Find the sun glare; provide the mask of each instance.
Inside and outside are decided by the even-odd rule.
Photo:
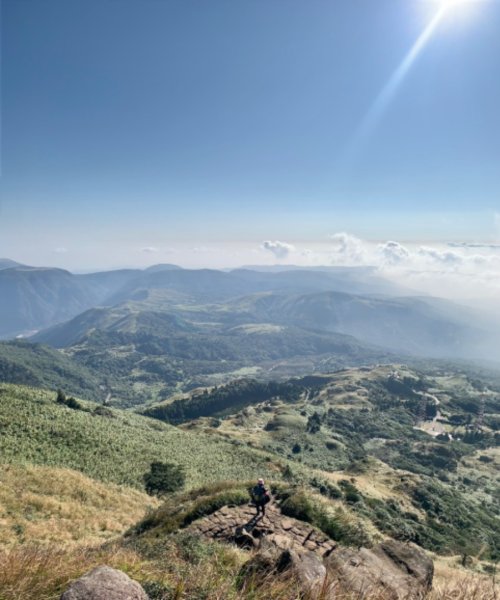
[[[461,6],[468,5],[478,1],[476,0],[438,0],[438,3],[442,11],[446,11],[451,9],[455,9]]]

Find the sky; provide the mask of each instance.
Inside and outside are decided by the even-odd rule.
[[[1,122],[0,255],[28,264],[57,266],[77,271],[170,262],[189,267],[229,267],[244,264],[375,264],[384,269],[440,273],[443,267],[466,288],[466,273],[478,274],[484,281],[500,272],[500,76],[500,0],[475,0],[451,3],[424,0],[1,0]]]

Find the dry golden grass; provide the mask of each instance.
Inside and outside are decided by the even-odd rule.
[[[386,592],[373,590],[357,593],[341,590],[327,581],[322,588],[307,596],[301,595],[300,586],[286,573],[279,576],[271,575],[248,582],[241,588],[236,583],[239,568],[249,555],[241,551],[214,543],[201,548],[201,554],[188,543],[172,538],[165,540],[154,556],[144,557],[137,549],[124,547],[117,543],[108,545],[100,549],[76,547],[69,552],[64,548],[50,546],[38,547],[26,545],[0,552],[0,600],[56,600],[72,581],[96,566],[103,564],[122,570],[150,590],[152,585],[158,600],[186,600],[194,598],[206,598],[212,600],[333,600],[390,600]],[[492,579],[437,563],[435,587],[427,596],[406,598],[400,600],[487,600],[499,600],[499,589],[495,589]]]
[[[148,506],[158,506],[158,501],[137,490],[112,484],[104,484],[91,479],[78,472],[67,469],[33,466],[22,466],[0,465],[0,548],[11,547],[21,542],[94,545],[118,535],[142,518]]]
[[[433,590],[429,596],[429,600],[497,600],[500,596],[500,582],[494,577],[476,573],[458,566],[460,557],[438,558],[435,561],[435,572]]]
[[[12,549],[0,551],[0,600],[56,600],[67,587],[71,581],[96,566],[105,563],[133,574],[140,558],[133,552],[121,549],[116,549],[104,551],[95,549],[75,548],[69,552],[65,547],[46,546],[33,546],[23,545]]]
[[[135,490],[97,482],[71,470],[30,466],[22,467],[0,466],[0,600],[57,600],[72,581],[98,565],[105,564],[124,571],[147,588],[153,586],[155,599],[186,600],[194,597],[222,600],[331,600],[331,587],[327,581],[323,590],[318,590],[307,599],[300,593],[300,586],[289,576],[270,576],[247,584],[242,588],[237,587],[237,575],[248,554],[230,547],[200,542],[193,543],[174,536],[162,538],[152,549],[127,546],[120,541],[102,543],[113,538],[141,519],[147,505],[156,505],[157,501]],[[459,567],[456,558],[446,560],[439,557],[435,562],[436,570],[434,587],[426,600],[499,600],[500,594],[491,577],[475,574]],[[336,589],[334,595],[335,600],[388,600],[382,591],[367,590],[362,595]]]

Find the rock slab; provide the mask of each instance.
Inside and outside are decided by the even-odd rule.
[[[286,541],[284,536],[275,535],[263,539],[258,550],[250,560],[241,568],[240,575],[243,581],[265,581],[265,577],[274,573],[285,573],[290,576],[296,581],[298,589],[303,593],[316,596],[324,584],[327,576],[327,571],[320,556],[316,553],[307,550],[290,540]]]
[[[86,574],[71,584],[67,591],[63,593],[60,600],[149,600],[141,585],[131,579],[124,572],[105,566],[99,566]]]
[[[418,600],[425,597],[431,587],[434,569],[432,561],[421,548],[413,544],[408,544],[389,539],[371,549],[362,548],[358,551],[348,548],[337,547],[324,562],[329,573],[338,583],[341,589],[354,594],[360,598],[370,597],[372,593],[387,600]]]

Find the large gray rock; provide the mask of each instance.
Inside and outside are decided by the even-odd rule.
[[[409,543],[403,543],[392,540],[388,540],[380,544],[380,550],[387,556],[404,572],[405,572],[420,584],[424,590],[429,591],[432,586],[434,571],[434,566],[433,562],[420,547]]]
[[[358,551],[349,548],[337,547],[325,561],[329,576],[335,580],[342,591],[354,593],[359,598],[370,597],[371,593],[387,600],[418,600],[425,597],[431,587],[434,569],[432,560],[428,557],[422,549],[415,545],[390,540],[382,543],[370,550],[363,548]]]
[[[297,581],[300,585],[301,590],[315,596],[326,586],[326,580],[327,572],[322,560],[318,555],[313,552],[305,550],[299,550],[293,547],[283,551],[279,559],[278,570],[282,572],[285,571],[290,573]]]
[[[99,566],[86,574],[71,584],[67,591],[63,593],[60,600],[148,600],[148,596],[140,585],[128,577],[125,573],[106,566]]]
[[[243,567],[240,573],[243,581],[250,581],[257,582],[266,580],[266,576],[272,574],[285,573],[294,579],[302,592],[314,595],[318,594],[325,582],[327,572],[322,560],[318,555],[305,549],[286,536],[274,534],[262,539],[259,550]]]

